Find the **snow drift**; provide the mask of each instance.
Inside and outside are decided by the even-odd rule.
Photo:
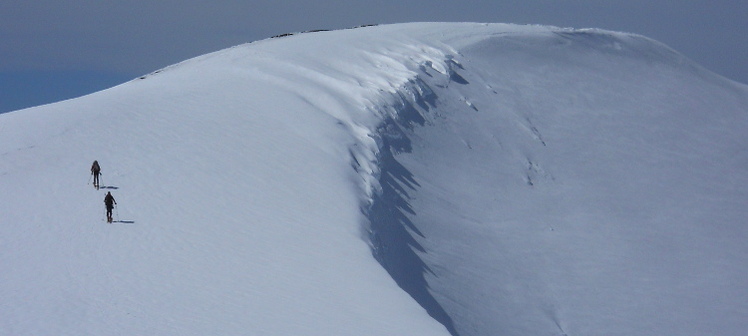
[[[110,335],[154,334],[161,335],[601,335],[742,335],[748,313],[747,212],[748,152],[748,89],[704,70],[667,47],[641,36],[603,31],[492,24],[417,23],[291,35],[247,44],[189,60],[108,90],[74,100],[0,115],[0,330],[3,334]],[[92,160],[102,163],[102,191],[84,184]],[[102,222],[105,190],[118,200],[115,224]]]

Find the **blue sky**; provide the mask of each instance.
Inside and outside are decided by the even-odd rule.
[[[7,0],[0,3],[0,76],[0,113],[75,97],[110,87],[191,57],[284,33],[317,29],[339,29],[367,24],[424,21],[455,21],[541,24],[579,28],[600,28],[641,34],[663,42],[709,69],[736,81],[748,84],[748,19],[748,2],[737,0],[712,1],[692,0],[671,1],[617,0],[466,0],[460,1],[426,0],[344,0],[290,1],[267,0],[247,1],[165,0],[137,3],[113,0],[87,1]]]

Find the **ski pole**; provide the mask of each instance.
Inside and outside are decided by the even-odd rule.
[[[87,184],[88,186],[90,184],[91,180],[93,174],[89,175],[89,178]]]
[[[120,219],[118,211],[118,207],[116,203],[115,204],[115,209],[118,222]]]

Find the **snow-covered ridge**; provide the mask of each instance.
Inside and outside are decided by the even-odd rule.
[[[739,259],[747,253],[741,242],[728,237],[746,237],[745,220],[748,214],[733,203],[745,201],[746,162],[745,147],[748,139],[742,131],[748,121],[746,87],[713,75],[660,43],[640,36],[594,30],[552,30],[544,32],[501,34],[460,47],[447,77],[423,67],[413,85],[402,90],[396,119],[381,126],[380,176],[381,190],[370,212],[374,253],[395,279],[455,335],[595,334],[740,334],[745,304],[720,290],[727,288],[746,298],[746,286],[735,280],[748,272]],[[711,316],[711,309],[725,309],[719,317]],[[727,175],[730,181],[716,182]]]
[[[707,72],[660,43],[637,35],[587,29],[464,23],[417,23],[300,34],[254,42],[195,58],[88,97],[0,116],[0,298],[0,334],[16,334],[303,335],[447,335],[739,334],[747,309],[745,227],[746,139],[748,89]],[[103,190],[112,192],[118,201],[118,224],[101,223]],[[81,184],[93,159],[102,163],[104,190]]]

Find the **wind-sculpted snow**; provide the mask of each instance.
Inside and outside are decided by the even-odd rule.
[[[247,335],[742,335],[748,310],[746,219],[748,89],[704,70],[663,45],[640,36],[603,31],[492,24],[417,23],[297,34],[250,43],[189,60],[102,92],[66,102],[0,115],[0,334],[17,335]],[[102,163],[104,189],[98,191],[83,182],[93,159]],[[113,225],[103,222],[103,194],[110,190],[118,202]]]
[[[599,31],[560,31],[539,34],[498,35],[460,49],[447,76],[423,66],[413,86],[406,86],[395,105],[400,117],[384,123],[380,130],[381,191],[370,210],[374,254],[399,283],[437,319],[458,335],[698,335],[705,334],[738,335],[743,334],[748,288],[741,279],[748,274],[744,258],[748,252],[742,241],[748,235],[745,186],[748,109],[745,88],[710,74],[662,45],[642,37]]]

